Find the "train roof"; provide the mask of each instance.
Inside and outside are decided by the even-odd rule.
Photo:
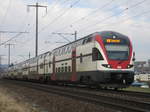
[[[53,50],[53,51],[57,49],[61,48],[65,46],[70,45],[74,43],[84,39],[87,38],[88,38],[97,33],[97,32],[90,34],[75,41],[73,41],[67,44],[61,46],[54,49]]]
[[[94,36],[98,34],[102,36],[104,38],[108,38],[106,37],[110,36],[108,37],[116,35],[114,36],[119,37],[120,37],[124,39],[125,39],[129,38],[125,35],[114,31],[100,31],[102,32],[97,32],[90,34],[75,41],[69,43],[56,48],[51,51],[55,51],[57,49],[61,48],[65,46],[70,45],[77,42],[81,40],[83,40],[90,37]]]
[[[104,38],[111,37],[115,36],[123,39],[128,39],[128,36],[125,35],[114,31],[103,31],[101,32],[96,32],[99,34]]]
[[[99,32],[96,32],[88,35],[75,41],[69,43],[62,46],[56,48],[51,51],[48,51],[44,53],[37,56],[38,57],[33,57],[22,62],[15,64],[17,65],[23,63],[24,63],[30,60],[30,61],[34,59],[35,60],[39,58],[41,56],[45,55],[46,54],[50,54],[56,50],[60,48],[62,48],[68,45],[70,45],[77,42],[85,39],[91,37],[93,37],[98,34],[102,36],[103,39],[108,37],[112,37],[113,39],[112,35],[113,37],[114,35],[118,37],[120,37],[124,39],[127,39],[128,37],[120,33],[113,31],[103,31]]]

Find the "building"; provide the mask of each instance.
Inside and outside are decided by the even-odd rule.
[[[147,61],[136,61],[135,64],[135,73],[138,74],[146,74],[146,73],[150,74],[150,59]]]
[[[147,81],[145,82],[150,81],[150,74],[138,74],[140,75],[135,75],[135,77],[134,77],[136,81]]]

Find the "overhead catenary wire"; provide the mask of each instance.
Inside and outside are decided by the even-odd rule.
[[[4,15],[2,19],[1,24],[5,22],[3,21],[5,21],[9,10],[11,6],[12,0],[9,0],[8,6]]]
[[[105,18],[99,21],[92,24],[88,25],[85,27],[80,29],[80,31],[83,31],[88,29],[94,26],[94,27],[98,25],[100,23],[105,22],[105,21],[117,16],[124,13],[126,11],[136,7],[139,5],[140,5],[146,1],[148,0],[143,0],[135,4],[123,9],[123,10],[116,14],[112,14],[112,15]]]
[[[0,31],[0,32],[5,33],[19,33],[17,34],[11,38],[4,42],[0,44],[0,46],[3,45],[4,45],[9,42],[21,35],[23,33],[29,33],[25,31],[25,32],[9,31]],[[22,21],[21,20],[21,25],[18,29],[18,30],[26,28],[25,27],[24,23],[27,21],[28,15],[28,14],[26,13]],[[10,7],[11,1],[12,0],[10,0],[9,5],[9,6]],[[7,7],[7,12],[8,10],[9,8],[8,9]],[[7,14],[6,13],[6,15],[7,15]],[[18,19],[19,19],[19,18],[18,17]]]
[[[66,0],[61,3],[59,3],[60,1],[59,0],[55,0],[54,4],[52,4],[52,5],[48,10],[47,14],[44,16],[42,17],[44,18],[51,13],[51,11],[55,9],[57,6],[57,4],[63,4],[67,2],[69,0]]]
[[[84,20],[86,20],[84,19],[94,14],[100,10],[101,10],[106,7],[112,4],[115,0],[112,0],[108,2],[102,6],[97,8],[94,10],[90,12],[86,15],[76,20],[69,25],[65,26],[60,29],[56,30],[55,32],[63,30],[70,26],[74,26],[72,25],[80,22]]]
[[[68,27],[68,26],[72,26],[71,25],[79,22],[90,16],[94,14],[100,10],[101,10],[106,7],[112,4],[115,0],[112,0],[108,2],[102,6],[97,8],[86,15],[71,23],[71,24],[64,27],[56,31],[64,30],[62,29],[64,29]]]
[[[71,11],[69,10],[73,8],[73,6],[75,6],[78,2],[79,4],[80,0],[75,1],[73,4],[72,4],[65,10],[59,15],[50,22],[45,26],[42,28],[41,29],[39,32],[40,33],[43,31],[52,24],[54,23],[67,13],[69,11]]]
[[[3,45],[4,45],[10,41],[11,41],[19,36],[24,33],[30,33],[25,30],[25,32],[21,32],[9,31],[5,31],[3,32],[15,33],[19,33],[17,34],[11,38],[4,42],[0,44],[0,46]],[[20,29],[24,29],[26,27],[22,24],[26,21],[26,19],[28,16],[28,14],[26,14],[24,19],[21,23],[21,27],[17,28],[20,30]]]
[[[31,31],[33,27],[35,24],[36,23],[31,24],[33,23],[29,22],[30,21],[32,20],[29,18],[27,19],[29,19],[28,23],[27,21],[25,21],[27,26],[25,28],[24,26],[24,31],[29,33],[30,34],[33,32]],[[30,38],[32,37],[28,35],[27,37],[30,37],[28,38],[22,42],[18,42],[19,45],[20,43],[19,47],[22,47],[26,45],[26,43],[31,42],[33,42],[31,41],[35,38]],[[31,18],[34,19],[33,16],[34,16],[31,12],[30,15],[32,14],[32,17]],[[29,14],[28,13],[28,15],[29,15]]]
[[[124,12],[130,8],[130,9],[137,6],[138,5],[143,3],[147,0],[142,0],[144,1],[141,1],[135,4],[130,6],[131,7],[126,8],[120,12],[119,13],[123,13]],[[118,15],[118,13],[116,14]],[[114,15],[113,14],[113,16],[114,16]],[[115,16],[116,16],[116,15],[115,14]],[[110,16],[110,18],[111,18],[111,17]],[[87,28],[86,27],[86,29],[87,29]]]
[[[145,15],[146,14],[150,13],[150,10],[146,11],[145,11],[139,14],[132,16],[129,17],[119,21],[120,22],[114,22],[110,24],[107,24],[99,26],[101,28],[93,28],[94,30],[98,29],[102,29],[102,27],[109,26],[117,26],[122,24],[120,23],[122,23],[129,20],[130,19],[137,17],[141,17]],[[88,31],[87,29],[86,31]]]
[[[84,17],[80,18],[80,19],[75,21],[71,24],[64,27],[58,30],[55,31],[59,31],[65,29],[69,26],[74,26],[74,24],[81,21],[83,20],[85,19],[81,19]],[[146,0],[143,0],[131,6],[132,7],[134,8],[135,7],[140,4],[144,3]],[[104,21],[111,18],[117,16],[115,15],[116,14],[112,15],[103,19],[103,21]],[[116,6],[112,8],[107,11],[111,11],[119,7],[117,6],[116,8]],[[80,29],[82,30],[86,30],[88,27],[84,27],[86,28]],[[127,10],[129,9],[125,9],[125,11],[119,13],[122,13],[126,11]],[[98,12],[97,8],[96,10],[93,11],[96,11],[97,10]],[[93,10],[91,13],[92,15]],[[111,4],[109,3],[108,3],[109,5]],[[111,2],[112,2],[112,1],[111,0]],[[103,6],[102,5],[102,7],[103,7]],[[129,6],[129,8],[130,8],[130,7]],[[90,17],[90,14],[89,15]],[[87,15],[87,17],[88,17],[88,16]],[[97,23],[96,22],[96,24],[97,24]],[[94,26],[94,25],[93,24],[93,26]],[[91,27],[89,27],[89,28],[90,28]],[[80,20],[80,21],[79,21],[79,20]]]
[[[19,33],[17,34],[11,38],[6,41],[1,43],[0,46],[4,45],[15,38],[16,38],[22,34],[23,33]]]

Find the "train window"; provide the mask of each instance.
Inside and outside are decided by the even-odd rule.
[[[65,72],[67,72],[67,65],[65,68]]]
[[[57,74],[58,70],[56,67],[56,72]]]
[[[72,50],[71,46],[69,46],[68,51],[69,54]]]
[[[58,67],[58,72],[60,72],[60,67]]]
[[[80,63],[84,62],[83,61],[83,57],[81,52],[80,54]]]
[[[83,44],[87,43],[86,42],[86,39],[84,39],[82,43]]]
[[[64,72],[64,67],[62,67],[61,70],[61,72]]]
[[[60,53],[60,49],[58,49],[58,53],[57,53],[59,57]]]
[[[58,54],[60,57],[61,51],[61,49],[58,50]]]
[[[46,64],[46,74],[48,71],[48,66]]]
[[[57,55],[57,49],[54,54],[55,54],[56,57]]]
[[[68,50],[67,50],[69,54],[71,52],[71,48],[72,47],[68,46]]]
[[[65,53],[65,46],[63,49],[63,56]]]
[[[63,50],[63,54],[67,54],[66,53],[65,50],[66,52],[66,47],[64,47]]]
[[[51,62],[49,62],[49,68],[51,68]]]
[[[68,67],[68,72],[71,72],[71,66]]]
[[[59,50],[57,50],[56,55],[57,57],[59,54]]]
[[[40,69],[43,69],[43,63],[40,64]]]
[[[68,47],[66,46],[65,52],[67,55],[68,49]]]
[[[62,54],[62,48],[60,48],[60,57]]]
[[[92,53],[92,59],[93,61],[100,60],[104,60],[102,55],[98,49],[97,48],[93,48]]]
[[[69,53],[69,45],[67,48],[67,53]]]
[[[61,54],[62,56],[64,52],[64,49],[62,47]]]
[[[88,43],[92,41],[92,38],[90,36],[86,41],[86,43]]]

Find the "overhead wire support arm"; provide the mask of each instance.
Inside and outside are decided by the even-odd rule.
[[[72,42],[61,34],[63,33],[53,33],[51,34],[56,34],[60,36],[64,39],[68,41],[68,42]]]
[[[28,33],[30,32],[25,32],[27,31],[23,32],[11,31],[0,31],[0,33]]]
[[[14,36],[6,41],[1,43],[1,35],[0,38],[0,46],[3,45],[4,45],[8,42],[19,36],[24,33],[30,33],[25,31],[25,32],[10,31],[0,31],[0,35],[2,33],[19,33],[15,36]]]
[[[98,24],[110,19],[114,17],[118,16],[122,14],[126,11],[136,7],[147,1],[148,0],[143,0],[139,2],[137,2],[137,3],[123,9],[119,12],[117,14],[113,14],[99,21],[94,23],[95,24],[91,24],[85,27],[80,29],[81,30],[83,31],[84,29],[84,31],[92,27],[93,26],[97,26]],[[86,29],[85,30],[85,28],[86,28]]]
[[[102,6],[98,8],[97,8],[86,15],[71,23],[69,26],[71,25],[79,22],[90,16],[94,14],[100,10],[108,6],[114,2],[116,0],[112,0],[108,2]],[[63,29],[68,27],[68,25],[64,27],[56,31],[64,30]]]
[[[51,34],[56,34],[62,37],[69,42],[72,42],[70,40],[63,36],[64,35],[74,35],[75,41],[77,40],[77,31],[73,32],[75,33],[58,33],[54,32]]]
[[[77,4],[82,0],[78,0],[76,1],[67,8],[68,9],[64,11],[59,15],[51,21],[46,25],[39,30],[39,34],[40,33],[49,27],[49,26],[57,21],[63,16],[67,13]]]

